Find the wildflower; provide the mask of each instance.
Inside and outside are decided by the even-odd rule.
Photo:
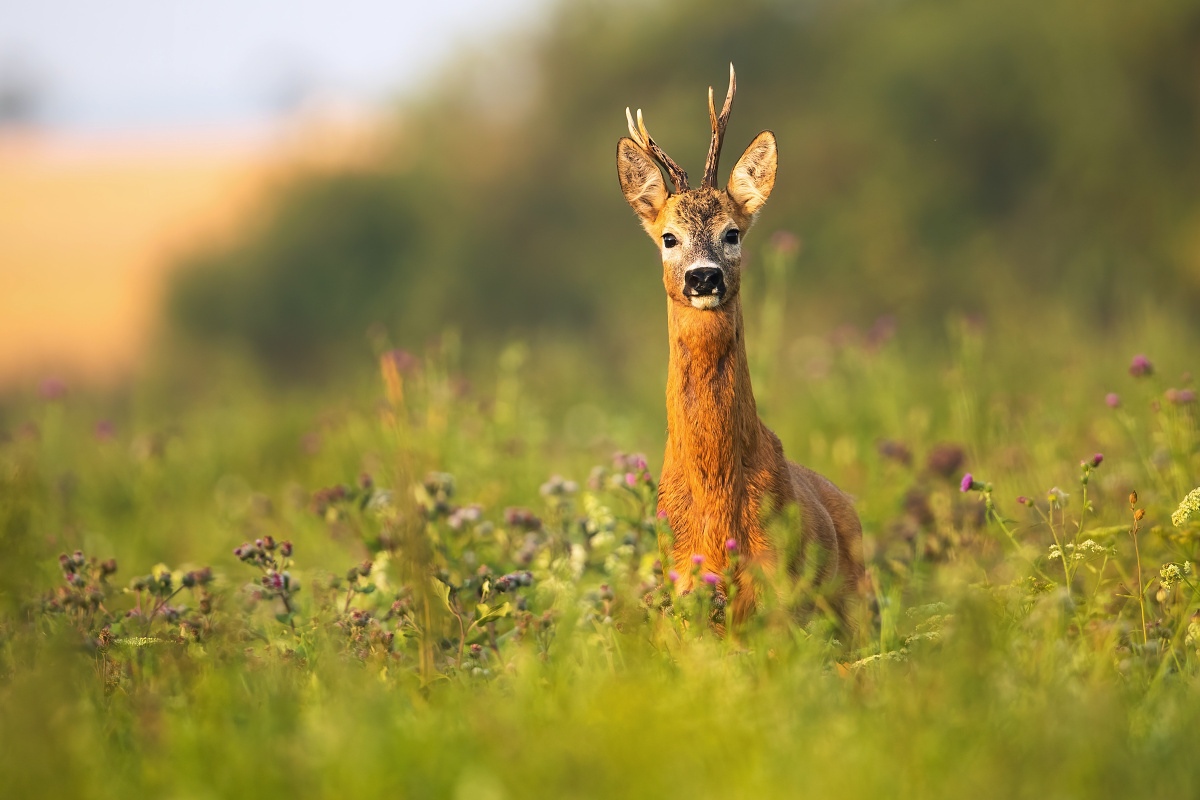
[[[701,554],[693,554],[691,558],[692,563],[697,566],[703,564],[704,560],[704,556]]]
[[[1027,496],[1021,495],[1016,498],[1017,503],[1021,505],[1027,505],[1032,506],[1032,502]]]
[[[384,353],[381,357],[381,363],[385,364],[400,373],[407,373],[415,371],[419,364],[419,359],[409,352],[402,349],[394,349]]]
[[[960,469],[965,459],[965,451],[959,446],[947,443],[936,444],[928,454],[926,466],[928,471],[949,478]]]
[[[1160,569],[1160,582],[1163,589],[1169,591],[1187,575],[1191,573],[1191,564],[1187,561],[1180,563],[1170,563],[1163,565]]]
[[[896,461],[907,466],[911,464],[912,456],[910,449],[904,443],[893,440],[880,440],[877,445],[877,450],[882,457]]]
[[[658,509],[656,513],[656,518],[663,521],[667,520],[667,512],[662,509]]]
[[[1064,505],[1067,499],[1070,495],[1057,487],[1052,487],[1047,494],[1047,499],[1051,504]]]
[[[67,394],[67,385],[62,379],[55,377],[48,377],[41,382],[39,386],[39,395],[43,400],[52,401],[60,400]]]
[[[1178,389],[1170,388],[1165,393],[1165,397],[1168,402],[1174,405],[1187,405],[1195,403],[1197,398],[1196,391],[1189,389]]]
[[[1154,369],[1152,364],[1146,356],[1142,354],[1134,356],[1129,367],[1129,373],[1134,377],[1144,377],[1153,374]]]
[[[1108,392],[1105,397],[1105,402],[1108,407],[1115,409],[1119,407],[1121,403],[1119,395],[1113,392]]]
[[[719,581],[719,576],[714,573],[710,572],[705,572],[702,577],[702,580],[707,584],[711,586],[716,586]]]
[[[776,250],[782,255],[787,256],[792,256],[799,252],[801,245],[801,240],[797,235],[790,231],[784,230],[776,231],[771,237],[770,242],[771,247]]]
[[[627,472],[624,477],[625,482],[628,487],[632,488],[636,486],[637,482],[637,473],[631,472]]]
[[[963,477],[960,483],[960,491],[964,493],[977,489],[982,488],[980,484],[974,480],[973,475],[968,472]]]
[[[725,544],[726,549],[732,552],[736,551],[738,548],[738,544],[735,538],[728,538]]]
[[[1171,517],[1172,523],[1177,527],[1183,527],[1183,525],[1194,518],[1200,517],[1200,486],[1188,493]]]
[[[504,510],[504,519],[507,526],[519,528],[529,531],[541,530],[542,523],[540,519],[530,511],[523,508],[511,507]]]
[[[1097,452],[1093,456],[1091,460],[1091,466],[1096,469],[1103,461],[1104,457],[1102,453]]]
[[[574,481],[566,480],[558,475],[552,475],[547,482],[543,483],[539,489],[540,494],[546,497],[559,497],[574,494],[578,491],[578,484]]]
[[[115,436],[115,426],[110,420],[100,420],[95,425],[93,431],[94,438],[98,441],[102,442],[111,441]]]
[[[679,581],[679,573],[675,570],[670,570],[667,577],[673,583]]]

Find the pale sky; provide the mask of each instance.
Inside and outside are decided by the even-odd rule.
[[[166,0],[0,0],[0,70],[16,65],[33,73],[42,89],[39,122],[74,131],[196,127],[260,120],[297,88],[309,87],[364,106],[420,85],[461,46],[485,47],[499,36],[532,25],[549,0]]]

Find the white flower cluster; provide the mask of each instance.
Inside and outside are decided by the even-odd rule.
[[[1091,539],[1087,539],[1077,545],[1073,543],[1068,543],[1064,546],[1069,559],[1074,562],[1081,562],[1093,557],[1104,555],[1109,552],[1108,549]],[[1052,560],[1062,558],[1064,553],[1057,544],[1052,544],[1049,549],[1048,558]]]
[[[1170,563],[1163,565],[1160,569],[1160,582],[1163,588],[1168,591],[1172,589],[1176,583],[1180,582],[1185,575],[1190,575],[1192,568],[1190,562],[1186,561],[1180,563]]]
[[[1200,518],[1200,486],[1190,492],[1183,500],[1176,511],[1171,515],[1172,523],[1177,527],[1182,527],[1185,523],[1194,518]]]

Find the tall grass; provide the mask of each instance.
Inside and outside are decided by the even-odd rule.
[[[871,622],[854,638],[809,605],[802,586],[778,585],[753,621],[719,638],[709,621],[722,599],[707,590],[671,600],[659,548],[666,531],[653,508],[663,414],[658,404],[628,407],[546,380],[541,349],[514,344],[467,377],[450,342],[416,356],[384,350],[379,373],[329,390],[280,397],[248,385],[174,406],[55,392],[5,401],[0,466],[3,616],[0,661],[0,776],[10,796],[382,796],[561,796],[762,795],[1116,797],[1195,794],[1200,645],[1194,568],[1200,520],[1170,517],[1200,478],[1200,440],[1190,379],[1195,344],[1158,318],[1139,320],[1136,332],[1097,340],[1051,324],[1035,331],[964,321],[950,325],[949,348],[931,349],[887,328],[798,340],[782,335],[769,297],[749,336],[778,336],[778,364],[756,353],[765,415],[792,455],[855,493],[865,526],[873,591]],[[1130,363],[1145,351],[1151,371]]]

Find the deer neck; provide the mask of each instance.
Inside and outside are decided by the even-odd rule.
[[[670,343],[667,391],[668,457],[677,464],[695,466],[686,470],[693,493],[705,494],[720,487],[728,488],[741,482],[742,467],[758,447],[760,428],[745,349],[743,317],[740,298],[736,298],[716,310],[703,311],[668,300],[668,324]]]

